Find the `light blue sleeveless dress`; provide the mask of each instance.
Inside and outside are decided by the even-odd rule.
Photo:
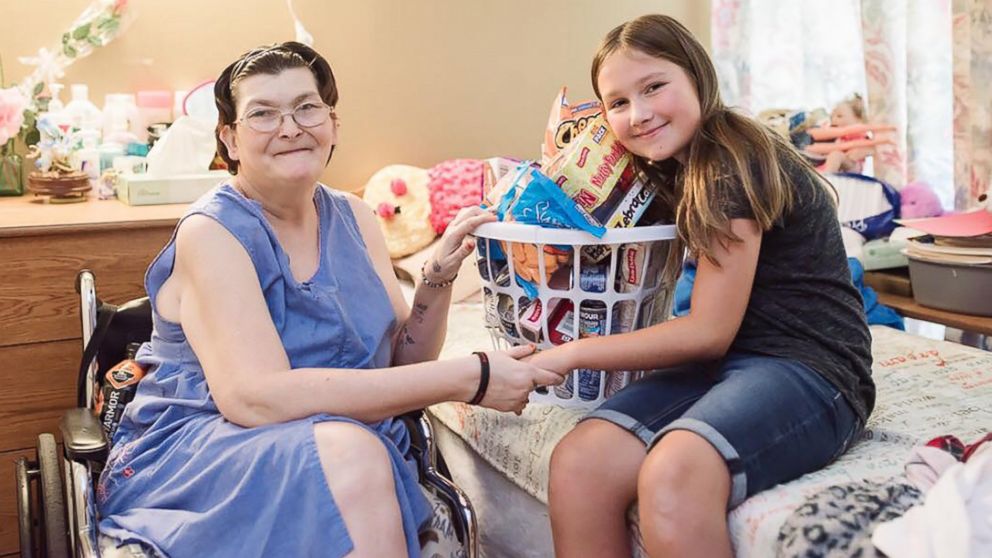
[[[97,490],[100,531],[123,541],[140,541],[169,557],[342,557],[354,547],[325,479],[316,448],[312,425],[324,421],[343,421],[361,425],[377,435],[389,451],[409,556],[419,556],[418,528],[430,518],[431,510],[419,487],[416,470],[409,456],[409,435],[402,423],[390,419],[372,425],[333,415],[319,415],[291,422],[246,429],[225,420],[212,398],[201,367],[180,326],[162,318],[154,308],[155,295],[173,270],[175,251],[175,236],[148,268],[144,284],[153,304],[154,331],[150,342],[143,345],[137,359],[149,369],[123,417]],[[202,214],[217,220],[239,240],[252,259],[271,316],[293,368],[324,367],[364,369],[389,366],[395,315],[384,287],[372,265],[349,203],[343,196],[318,185],[314,200],[320,217],[320,267],[312,279],[300,284],[291,274],[289,260],[258,205],[224,183],[196,202],[185,215]]]

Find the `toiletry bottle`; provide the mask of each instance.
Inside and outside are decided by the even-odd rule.
[[[160,123],[172,123],[172,109],[173,95],[172,91],[156,90],[138,91],[136,96],[137,112],[137,117],[132,123],[131,131],[138,137],[140,143],[148,143],[148,127],[153,124]]]
[[[134,103],[133,95],[116,93],[106,95],[103,113],[103,143],[115,143],[123,145],[133,142],[137,142],[138,138],[130,131],[131,123],[137,118],[137,109]]]
[[[87,129],[100,130],[102,126],[102,113],[88,98],[88,86],[84,84],[73,84],[71,87],[71,93],[72,99],[61,112],[64,116],[69,127],[73,130],[82,130]]]

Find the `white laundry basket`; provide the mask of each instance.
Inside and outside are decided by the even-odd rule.
[[[478,266],[482,280],[486,323],[497,349],[531,342],[544,349],[581,337],[621,333],[656,324],[670,316],[673,286],[663,284],[664,270],[677,233],[673,225],[662,225],[608,230],[601,239],[582,231],[543,228],[535,225],[499,222],[485,224],[476,229]],[[592,408],[644,373],[640,371],[609,372],[582,369],[573,371],[562,385],[532,393],[530,401],[572,407]],[[532,276],[534,298],[513,278],[518,275]]]

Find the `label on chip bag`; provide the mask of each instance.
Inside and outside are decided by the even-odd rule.
[[[510,209],[514,221],[529,224],[535,224],[545,227],[583,230],[597,237],[602,237],[606,229],[577,203],[551,182],[549,178],[531,169],[532,178]]]
[[[610,131],[602,114],[593,118],[582,133],[544,169],[544,173],[586,212],[599,216],[599,224],[605,224],[627,192],[621,191],[614,193],[614,189],[620,184],[633,184],[634,172],[629,153]]]
[[[595,100],[585,101],[571,106],[566,99],[567,87],[562,87],[552,105],[545,133],[545,138],[542,144],[542,164],[546,164],[577,137],[581,134],[591,120],[602,112],[602,104]]]

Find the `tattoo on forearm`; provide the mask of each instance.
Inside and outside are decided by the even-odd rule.
[[[442,269],[441,265],[436,261],[434,261],[432,265],[432,268],[435,273],[439,273],[443,270]]]
[[[397,349],[401,349],[405,347],[410,345],[414,345],[416,342],[410,334],[406,325],[404,325],[400,330],[398,338]]]
[[[425,304],[421,303],[417,303],[414,307],[411,317],[417,324],[423,324],[425,319],[424,315],[429,307]]]

